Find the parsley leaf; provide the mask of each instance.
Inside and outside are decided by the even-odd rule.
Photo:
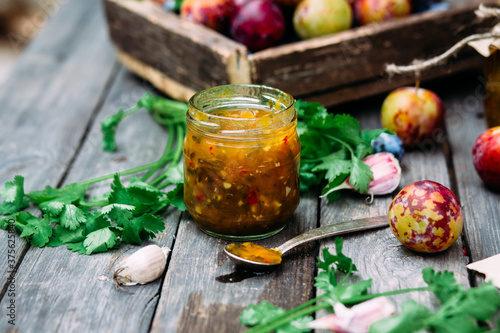
[[[441,302],[445,302],[453,295],[461,291],[462,287],[456,283],[456,281],[452,272],[445,271],[436,273],[432,267],[428,267],[422,270],[423,281],[429,285],[429,289],[434,292]]]
[[[117,238],[116,234],[109,228],[100,229],[95,231],[88,234],[83,242],[83,245],[85,249],[85,254],[89,255],[90,254],[98,252],[104,252],[110,249],[119,244],[119,240]]]
[[[155,205],[158,201],[158,193],[152,192],[146,189],[138,187],[124,187],[120,181],[119,175],[115,175],[113,183],[111,185],[112,191],[109,197],[109,202],[112,203],[124,204],[128,205],[135,206],[134,213],[142,212]]]
[[[336,268],[344,272],[348,272],[351,268],[353,272],[358,270],[354,264],[353,265],[352,259],[346,256],[342,253],[343,245],[343,239],[339,237],[335,237],[335,241],[336,255],[330,253],[328,248],[322,248],[323,259],[322,261],[319,257],[316,266],[319,268],[326,271],[332,269],[332,265],[336,266]]]
[[[6,182],[0,190],[0,196],[4,198],[5,201],[0,204],[0,215],[6,215],[13,214],[29,206],[29,202],[25,199],[24,186],[24,177],[16,175],[13,181]]]
[[[79,201],[83,199],[85,194],[88,189],[88,185],[83,183],[73,183],[61,188],[53,188],[50,186],[46,186],[45,190],[39,191],[32,191],[26,195],[32,202],[36,204],[40,204],[49,201],[56,201],[64,203],[74,203]]]
[[[368,165],[356,156],[352,156],[352,170],[350,175],[349,182],[354,188],[354,189],[360,193],[363,193],[367,191],[370,183],[371,179],[373,179],[373,173]]]
[[[68,228],[70,230],[74,230],[78,228],[81,223],[86,223],[86,218],[84,213],[81,209],[76,206],[72,204],[66,204],[63,211],[61,212],[60,221],[61,226]]]
[[[242,312],[240,316],[240,321],[245,325],[250,326],[254,326],[267,323],[271,321],[276,317],[285,313],[286,311],[279,307],[273,305],[267,301],[263,301],[257,305],[251,305]],[[309,332],[311,329],[306,326],[307,323],[313,320],[313,318],[309,316],[304,316],[283,325],[276,329],[276,333],[292,333]]]
[[[352,162],[346,159],[346,154],[344,150],[340,150],[321,158],[320,157],[321,163],[315,166],[312,170],[313,172],[322,171],[327,171],[324,177],[330,182],[334,181],[338,176],[345,178],[350,172],[352,168]]]
[[[34,217],[31,213],[27,212],[20,212],[15,215],[15,226],[22,231],[20,237],[26,237],[31,244],[37,246],[42,247],[49,242],[49,238],[52,234],[52,228],[50,224],[48,215],[46,215],[42,218]]]
[[[141,109],[146,109],[159,124],[168,128],[167,144],[159,160],[116,173],[70,184],[61,188],[54,188],[50,186],[24,194],[24,177],[15,176],[13,181],[6,182],[0,190],[0,194],[4,199],[0,206],[0,215],[7,215],[0,219],[0,227],[6,229],[13,225],[29,243],[35,246],[59,246],[67,243],[68,249],[83,254],[89,254],[105,251],[115,247],[123,242],[137,244],[149,239],[165,229],[165,225],[161,217],[154,215],[169,205],[185,210],[183,199],[183,184],[178,182],[183,180],[182,149],[182,139],[186,132],[185,117],[188,104],[153,96],[147,92],[134,106],[126,110],[121,109],[101,122],[101,128],[103,135],[103,150],[112,151],[116,149],[115,134],[121,121]],[[86,195],[89,185],[111,179],[111,191],[86,202]],[[31,200],[44,214],[42,219],[20,210],[29,206]],[[120,177],[126,175],[132,176],[128,188],[122,184]],[[166,186],[178,184],[172,191],[162,191]],[[150,180],[154,175],[160,175]]]
[[[261,323],[273,318],[274,316],[279,315],[285,312],[285,310],[277,306],[273,305],[267,301],[263,301],[257,305],[250,305],[241,313],[240,318],[241,322],[245,325],[254,326]]]
[[[186,207],[184,203],[183,195],[184,187],[182,182],[178,183],[174,189],[167,193],[167,197],[168,203],[175,207],[180,211],[185,211]]]
[[[83,255],[87,254],[87,250],[83,244],[84,243],[82,240],[81,242],[73,243],[67,245],[67,248],[72,251],[77,253]]]
[[[151,238],[154,238],[155,234],[165,229],[165,225],[160,217],[149,214],[143,214],[142,216],[131,219],[124,224],[123,227],[122,237],[123,241],[128,243],[135,244],[141,244],[143,240],[147,240]]]
[[[349,181],[356,191],[362,193],[366,192],[373,177],[371,169],[362,159],[373,153],[371,142],[372,138],[385,131],[385,129],[362,131],[359,122],[353,117],[347,114],[329,114],[327,109],[317,103],[311,103],[297,100],[296,107],[299,120],[298,127],[299,137],[302,145],[300,179],[306,185],[301,186],[301,190],[306,190],[312,185],[318,185],[324,180],[328,181],[322,193],[327,195],[328,201],[335,201],[341,196],[337,191],[347,186],[339,186],[349,176]]]

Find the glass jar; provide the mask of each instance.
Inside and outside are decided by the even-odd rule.
[[[187,131],[184,143],[184,200],[188,211],[199,228],[209,235],[220,238],[234,240],[254,240],[271,236],[282,230],[299,204],[299,176],[300,144],[296,129],[297,117],[292,96],[274,88],[256,85],[227,85],[212,88],[196,93],[190,100],[187,115]]]
[[[484,101],[484,113],[487,127],[489,128],[497,126],[500,126],[500,50],[493,50],[491,55],[485,59],[485,66],[484,71],[486,78],[486,82]]]

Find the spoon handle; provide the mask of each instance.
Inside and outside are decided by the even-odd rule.
[[[388,218],[385,214],[384,216],[370,217],[347,221],[333,224],[310,230],[291,239],[274,249],[281,251],[282,255],[297,246],[312,241],[322,239],[324,238],[348,233],[389,226]]]

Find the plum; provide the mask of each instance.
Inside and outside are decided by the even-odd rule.
[[[388,218],[391,230],[397,239],[405,246],[415,251],[420,252],[433,253],[443,251],[450,247],[457,239],[461,234],[463,226],[463,213],[459,202],[453,192],[443,185],[433,181],[427,180],[421,180],[413,183],[405,187],[398,193],[390,205],[389,209]]]
[[[233,0],[184,0],[180,8],[180,16],[185,19],[204,25],[219,32],[225,32],[228,28],[230,19],[235,7]]]
[[[396,133],[403,143],[404,147],[413,147],[418,143],[431,138],[435,130],[442,127],[444,120],[444,106],[441,100],[436,94],[429,90],[423,88],[409,87],[402,87],[391,92],[386,98],[383,103],[381,111],[381,126]]]
[[[493,190],[500,191],[500,125],[489,129],[484,132],[476,139],[472,150],[473,164],[479,176],[486,185]]]
[[[302,0],[297,6],[294,13],[293,20],[294,28],[298,36],[302,39],[307,39],[347,30],[351,27],[353,19],[352,9],[347,0]]]
[[[251,0],[243,3],[235,12],[231,20],[230,29],[230,33],[233,39],[245,45],[252,51],[258,51],[276,45],[281,39],[285,30],[285,24],[284,17],[279,6],[271,0]]]
[[[399,162],[401,162],[405,152],[401,139],[395,135],[390,134],[386,133],[381,133],[376,139],[371,141],[371,145],[375,153],[387,152],[393,154],[397,158]]]
[[[356,0],[354,4],[354,10],[356,19],[359,24],[363,25],[376,22],[388,21],[397,18],[405,17],[411,14],[412,9],[410,0]]]

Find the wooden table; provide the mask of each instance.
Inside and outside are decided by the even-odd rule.
[[[282,267],[269,274],[254,276],[235,273],[234,266],[221,252],[227,242],[207,236],[199,230],[187,214],[170,209],[163,216],[167,228],[152,241],[171,248],[166,275],[147,285],[127,288],[130,293],[117,289],[111,281],[114,266],[125,254],[138,250],[137,246],[121,246],[118,250],[89,256],[75,254],[63,246],[52,248],[31,247],[21,238],[15,237],[15,275],[9,275],[8,256],[8,233],[0,230],[0,332],[125,332],[236,332],[245,330],[237,319],[243,309],[264,300],[289,309],[314,297],[317,292],[313,285],[316,274],[315,262],[321,247],[334,247],[331,239],[307,245],[286,258]],[[0,89],[0,184],[10,180],[17,174],[25,176],[25,191],[58,186],[115,172],[158,159],[168,135],[146,112],[134,115],[134,120],[124,122],[119,129],[117,153],[106,153],[101,150],[100,121],[120,108],[130,107],[146,92],[153,89],[118,65],[109,37],[99,0],[69,0],[64,2],[38,36],[23,53],[10,78]],[[344,236],[344,251],[359,268],[353,279],[374,278],[371,293],[424,285],[420,271],[427,266],[454,272],[457,280],[467,286],[476,285],[482,281],[481,276],[467,270],[465,264],[500,253],[500,195],[486,189],[474,171],[471,158],[471,148],[475,139],[485,128],[482,112],[482,78],[480,70],[428,85],[443,98],[447,108],[446,133],[435,133],[436,142],[430,142],[407,154],[403,160],[401,188],[416,180],[431,179],[451,188],[461,200],[465,214],[465,225],[462,236],[448,251],[432,255],[415,253],[403,247],[387,228]],[[394,194],[375,198],[374,204],[366,205],[364,196],[347,194],[339,202],[331,203],[318,199],[318,191],[313,190],[302,197],[300,206],[287,227],[280,234],[257,243],[268,246],[280,244],[283,240],[313,228],[355,218],[385,214]],[[382,96],[332,109],[332,112],[351,112],[367,129],[380,127],[378,117]],[[436,300],[426,292],[393,297],[397,305],[410,298],[429,306]],[[15,326],[9,325],[5,313],[13,299],[15,303]],[[91,187],[92,195],[108,190],[108,184]],[[15,295],[10,297],[6,289],[14,287]]]

